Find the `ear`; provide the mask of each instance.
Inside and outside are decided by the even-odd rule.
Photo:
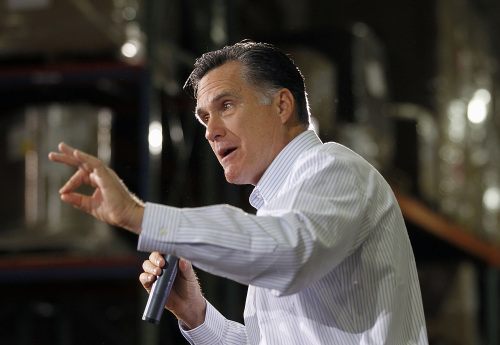
[[[293,116],[295,112],[295,100],[290,90],[286,88],[282,88],[284,89],[279,90],[275,97],[275,101],[277,106],[277,111],[282,123],[283,124],[287,123]]]

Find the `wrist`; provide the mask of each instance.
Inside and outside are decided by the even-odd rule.
[[[145,205],[142,203],[143,204],[135,203],[131,208],[130,212],[129,223],[122,226],[124,228],[138,235],[140,235],[140,234],[142,230],[142,224],[144,216],[145,209]]]
[[[207,309],[206,300],[202,298],[197,305],[190,308],[185,314],[181,315],[175,315],[181,321],[191,330],[196,328],[200,326],[205,322],[206,310]]]

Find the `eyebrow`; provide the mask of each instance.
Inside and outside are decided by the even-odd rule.
[[[229,92],[223,92],[217,95],[209,101],[209,104],[213,104],[218,102],[221,99],[228,96],[232,96],[234,95]],[[206,112],[202,106],[201,108],[197,108],[195,112],[196,115],[199,116],[203,113]]]

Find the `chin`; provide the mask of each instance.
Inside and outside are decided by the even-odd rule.
[[[227,182],[232,184],[241,185],[248,184],[250,183],[246,181],[240,176],[236,176],[232,174],[228,173],[225,173],[225,177]]]
[[[226,180],[227,182],[233,184],[240,185],[247,184],[243,182],[242,182],[237,179],[228,177],[226,175]]]

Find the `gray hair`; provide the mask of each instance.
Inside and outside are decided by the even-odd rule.
[[[227,46],[219,50],[206,53],[196,60],[194,69],[185,84],[185,89],[192,89],[195,98],[197,97],[198,85],[201,79],[210,71],[230,61],[241,61],[243,68],[243,77],[246,82],[262,95],[261,100],[263,104],[270,104],[276,92],[283,88],[287,88],[292,94],[295,100],[298,118],[300,123],[307,127],[309,124],[310,112],[306,89],[303,75],[288,56],[272,45],[264,43],[257,43],[246,40],[231,46]]]

